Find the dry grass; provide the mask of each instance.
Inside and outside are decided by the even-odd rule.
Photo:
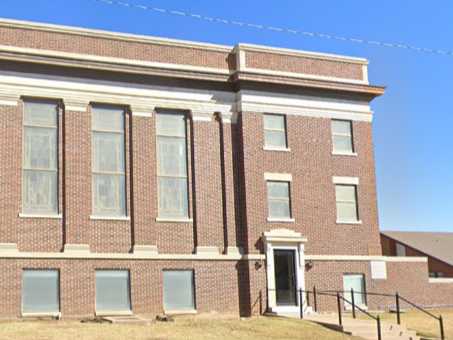
[[[290,319],[274,317],[258,317],[241,320],[231,317],[209,317],[198,316],[194,317],[179,317],[173,322],[154,322],[151,326],[139,325],[130,325],[83,323],[76,321],[21,321],[0,323],[0,340],[19,340],[23,339],[44,340],[64,340],[68,339],[85,340],[121,340],[125,339],[138,340],[164,340],[189,339],[206,340],[243,339],[251,340],[274,339],[290,340],[295,339],[352,340],[353,338],[312,323],[295,319]]]

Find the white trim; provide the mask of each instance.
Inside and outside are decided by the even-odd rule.
[[[7,71],[0,71],[0,98],[20,95],[24,96],[62,99],[65,104],[67,110],[85,112],[90,102],[107,103],[115,105],[130,106],[132,110],[132,114],[143,115],[149,116],[149,111],[157,107],[167,109],[194,111],[194,116],[212,117],[214,111],[234,116],[236,93],[225,91],[208,90],[139,84],[133,84],[116,81],[95,80],[83,78],[35,74],[31,73],[22,73]]]
[[[268,217],[267,220],[267,222],[272,223],[295,223],[295,219],[293,218],[274,218]]]
[[[342,224],[357,225],[361,225],[362,223],[362,221],[361,220],[353,221],[341,221],[337,220],[336,223],[337,224]]]
[[[0,95],[0,105],[3,106],[18,106],[19,97],[17,100],[11,100],[3,99]]]
[[[113,311],[104,310],[100,311],[95,311],[95,315],[98,316],[128,316],[133,315],[133,314],[132,310],[117,311]]]
[[[357,185],[359,185],[359,178],[357,177],[336,176],[333,176],[332,179],[333,183],[336,184]]]
[[[332,155],[335,156],[354,156],[354,157],[358,156],[357,152],[344,152],[332,151]]]
[[[90,248],[89,244],[71,244],[67,243],[65,244],[64,245],[64,252],[67,253],[86,254],[90,254]]]
[[[220,253],[220,251],[218,247],[214,246],[197,246],[195,252],[198,256],[198,254],[213,255],[219,255]]]
[[[397,262],[407,263],[412,262],[428,262],[427,257],[391,257],[387,256],[353,255],[305,255],[307,260],[318,261],[374,261]]]
[[[116,221],[130,221],[130,216],[110,216],[94,215],[90,215],[90,220],[97,220]]]
[[[158,253],[158,249],[157,245],[139,245],[135,244],[133,247],[133,253],[136,254],[142,254],[157,255]]]
[[[155,107],[152,105],[136,105],[132,103],[132,104],[129,105],[131,112],[132,116],[145,117],[152,117],[153,114],[155,110]]]
[[[298,297],[295,306],[278,306],[276,302],[275,281],[274,252],[275,249],[286,249],[294,251],[295,259],[296,285],[296,291],[305,290],[305,264],[304,243],[306,242],[306,238],[302,237],[300,233],[287,229],[276,229],[263,234],[266,256],[266,268],[267,284],[268,304],[271,311],[281,315],[298,313],[300,310],[300,302]],[[305,298],[302,303],[305,304]]]
[[[191,218],[166,218],[156,217],[156,222],[160,222],[177,223],[193,223],[193,219]]]
[[[60,318],[61,316],[61,312],[38,312],[34,313],[26,312],[21,312],[21,316],[24,318],[32,318],[47,317]]]
[[[170,260],[193,261],[233,261],[248,260],[252,261],[265,259],[265,254],[217,254],[210,253],[192,254],[159,254],[151,252],[125,253],[93,253],[81,250],[79,251],[53,252],[19,252],[13,249],[6,249],[1,251],[0,252],[0,259],[63,259],[112,260],[152,260],[161,261]]]
[[[445,284],[453,284],[453,278],[429,278],[429,283],[440,284],[444,283]]]
[[[23,218],[36,218],[53,219],[62,219],[62,214],[34,214],[20,213],[19,212],[18,217]]]
[[[171,315],[194,315],[198,313],[196,309],[192,309],[190,310],[164,310],[164,314]]]
[[[280,94],[266,91],[246,90],[241,90],[236,94],[237,102],[236,111],[241,112],[268,113],[303,116],[320,118],[339,119],[345,120],[371,122],[373,116],[368,102],[363,100],[349,100],[338,98],[328,98],[315,96],[288,94]]]
[[[288,148],[271,147],[267,146],[263,146],[263,150],[265,151],[269,151],[286,152],[290,152],[291,150],[291,149],[287,147]]]
[[[16,243],[0,243],[0,253],[4,252],[5,253],[10,253],[15,254],[13,253],[18,253],[19,251]]]
[[[267,181],[280,181],[291,182],[292,180],[292,174],[284,173],[273,173],[265,172],[264,175],[264,179]]]

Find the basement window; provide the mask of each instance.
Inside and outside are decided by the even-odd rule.
[[[110,312],[129,311],[131,310],[130,295],[130,285],[129,270],[96,270],[96,312]]]
[[[193,270],[165,270],[163,273],[163,285],[164,305],[164,309],[166,312],[171,311],[188,311],[195,310],[194,278]]]
[[[22,313],[39,314],[55,314],[59,313],[60,306],[59,305],[59,274],[58,270],[34,270],[28,269],[23,271],[22,276]]]

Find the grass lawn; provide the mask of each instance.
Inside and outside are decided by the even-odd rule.
[[[440,330],[438,321],[419,311],[409,310],[401,314],[401,322],[409,329],[416,330],[421,336],[440,338]],[[446,339],[453,339],[453,309],[436,309],[434,310],[428,310],[435,315],[442,315],[444,320],[444,327]],[[381,315],[381,319],[387,322],[396,323],[396,314],[392,313],[385,313]]]
[[[176,317],[175,322],[153,322],[150,326],[140,325],[82,323],[78,321],[67,320],[57,321],[26,321],[4,322],[0,323],[0,340],[9,340],[31,339],[36,340],[64,340],[68,339],[85,340],[112,340],[135,339],[139,340],[190,339],[204,340],[211,339],[215,340],[234,339],[260,340],[265,339],[299,339],[348,340],[357,339],[325,328],[306,321],[274,317],[257,317],[241,320],[236,318],[205,316]]]

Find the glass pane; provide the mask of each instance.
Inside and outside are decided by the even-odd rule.
[[[275,277],[276,299],[277,305],[297,305],[296,290],[295,260],[295,252],[292,250],[279,250],[275,249],[274,252],[274,269]]]
[[[351,153],[353,152],[352,141],[351,137],[350,136],[346,136],[334,135],[333,138],[333,150],[336,152]]]
[[[58,108],[55,103],[41,102],[30,102],[28,101],[24,103],[24,123],[28,125],[52,126],[57,127],[57,122]]]
[[[24,140],[25,138],[24,157],[24,166],[28,168],[45,169],[57,169],[57,129],[25,127],[25,133]]]
[[[97,174],[93,176],[93,210],[96,215],[117,216],[125,216],[126,212],[125,195],[125,177],[122,175],[101,175]]]
[[[356,198],[356,187],[353,185],[337,185],[335,186],[336,190],[336,200],[339,201],[350,201],[355,202]]]
[[[355,290],[354,291],[354,302],[358,305],[366,305],[365,297],[365,293],[365,287],[364,276],[361,274],[350,274],[343,276],[343,280],[345,295],[346,299],[351,302],[351,289]]]
[[[264,129],[276,129],[285,130],[285,119],[283,115],[264,115]]]
[[[130,299],[129,272],[121,270],[98,270],[96,273],[96,311],[127,311],[131,310]]]
[[[166,311],[175,310],[179,311],[184,310],[191,310],[195,309],[194,304],[193,271],[163,271],[164,295],[164,308]]]
[[[342,134],[351,135],[351,123],[350,121],[332,120],[331,127],[332,125],[332,133],[335,134]]]
[[[158,175],[175,176],[187,176],[186,153],[186,140],[182,138],[164,137],[158,137],[157,143],[158,145]]]
[[[24,270],[22,276],[22,311],[26,313],[40,313],[59,312],[59,276],[57,270]]]
[[[290,218],[290,211],[289,202],[287,201],[283,201],[269,200],[269,217],[272,218]]]
[[[125,172],[124,140],[124,134],[93,132],[93,161],[94,165],[93,169],[96,171],[121,172]]]
[[[102,107],[96,106],[92,108],[92,130],[102,130],[124,132],[124,110],[120,108],[108,107]]]
[[[183,178],[170,178],[160,177],[158,182],[159,188],[159,217],[177,218],[181,218],[188,217],[188,200],[187,183],[187,179]]]
[[[185,137],[186,133],[185,116],[184,114],[171,114],[159,113],[156,116],[157,135],[176,136]]]
[[[289,199],[289,184],[288,182],[284,182],[268,181],[267,183],[268,193],[268,197],[271,198],[278,198]]]
[[[355,203],[339,202],[337,202],[337,219],[340,221],[350,222],[354,222],[358,220],[357,212],[357,208]]]
[[[27,213],[57,213],[58,208],[57,191],[58,193],[57,184],[58,181],[57,176],[57,172],[40,171],[32,170],[24,170],[23,175],[23,210]]]
[[[266,130],[264,133],[265,137],[265,146],[269,147],[286,148],[286,136],[284,131],[270,131]]]

